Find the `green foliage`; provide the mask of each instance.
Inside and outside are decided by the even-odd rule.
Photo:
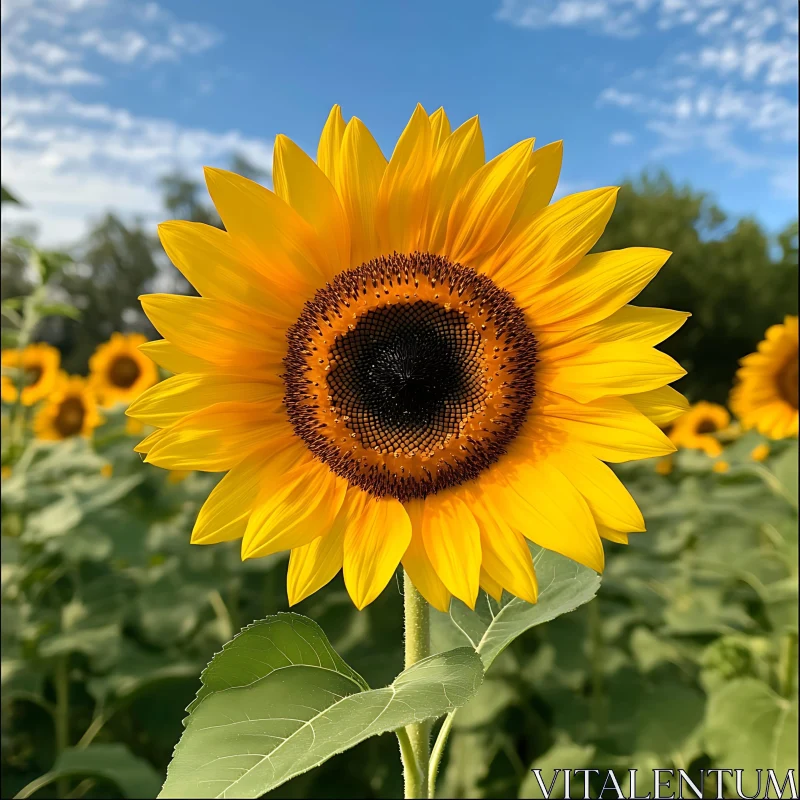
[[[46,328],[46,338],[59,343],[66,369],[71,372],[84,372],[89,358],[97,345],[107,340],[115,330],[139,330],[155,335],[142,311],[138,298],[156,277],[159,270],[155,235],[140,225],[127,225],[114,214],[107,214],[90,232],[86,241],[77,249],[76,260],[80,267],[65,273],[59,284],[60,288],[81,312],[80,322],[56,321]]]
[[[191,706],[184,733],[176,749],[161,797],[207,797],[230,793],[238,797],[257,797],[370,737],[398,729],[410,723],[439,717],[467,703],[474,695],[482,678],[481,661],[471,648],[461,648],[427,658],[401,673],[388,688],[373,690],[335,653],[321,629],[309,619],[295,614],[283,614],[255,623],[244,630],[216,656],[202,676],[203,686]]]
[[[21,792],[16,796],[20,798],[28,797],[51,784],[73,778],[79,778],[114,785],[125,798],[151,797],[159,790],[160,782],[158,773],[145,761],[132,755],[125,745],[117,744],[96,744],[82,749],[70,748],[61,753],[54,765],[53,770],[28,786],[26,791]]]
[[[481,656],[485,671],[489,669],[495,660],[512,642],[526,631],[571,611],[592,599],[599,589],[600,579],[596,573],[554,553],[532,546],[540,592],[537,604],[533,605],[506,594],[499,604],[483,593],[474,611],[455,599],[451,604],[449,620],[455,630],[443,631],[447,622],[434,620],[436,633],[447,640],[463,638],[460,644],[469,644]]]
[[[762,681],[746,678],[729,683],[711,694],[708,703],[705,732],[706,746],[710,755],[718,760],[744,770],[742,791],[750,797],[766,789],[765,785],[758,786],[756,770],[770,766],[782,782],[789,769],[797,770],[798,697],[792,699],[782,698]]]
[[[535,550],[541,598],[535,607],[504,595],[500,604],[481,594],[475,612],[454,601],[449,616],[433,612],[434,657],[402,673],[402,598],[393,584],[364,612],[355,611],[339,577],[297,607],[305,616],[286,614],[285,556],[241,562],[237,542],[197,548],[188,544],[192,523],[217,477],[198,473],[171,484],[163,471],[141,465],[119,411],[111,411],[94,442],[8,444],[4,429],[2,463],[13,465],[2,491],[2,796],[152,797],[159,791],[178,740],[163,796],[209,796],[208,779],[251,798],[279,786],[284,797],[332,796],[393,797],[401,794],[396,741],[384,734],[412,721],[441,718],[433,735],[449,739],[438,781],[439,795],[469,797],[541,796],[529,769],[601,768],[736,766],[784,769],[796,765],[797,667],[797,444],[777,443],[764,465],[749,459],[760,438],[750,433],[725,448],[730,471],[719,475],[702,453],[680,452],[670,477],[659,476],[648,461],[617,468],[645,514],[649,532],[631,535],[629,548],[607,544],[608,566],[600,593],[598,576],[551,553]],[[665,246],[676,254],[640,303],[688,309],[695,314],[669,351],[694,369],[686,390],[724,399],[738,357],[752,350],[766,327],[796,309],[797,227],[789,228],[773,244],[751,220],[730,227],[708,199],[661,179],[627,187],[601,247]],[[110,215],[100,223],[77,258],[39,250],[22,237],[3,245],[3,345],[31,338],[31,320],[62,347],[70,370],[83,366],[93,347],[119,327],[145,328],[135,297],[157,276],[161,257],[155,237]],[[176,215],[220,224],[195,187],[176,179],[165,187]],[[21,406],[13,424],[30,422]]]
[[[798,314],[798,229],[796,221],[783,229],[773,242],[755,219],[730,220],[705,194],[684,186],[676,186],[666,175],[650,176],[646,174],[637,180],[623,183],[614,213],[596,251],[635,246],[660,247],[674,252],[663,270],[635,301],[637,305],[667,307],[693,313],[687,324],[663,345],[663,349],[678,360],[689,372],[679,386],[693,400],[704,399],[725,403],[738,360],[752,351],[766,329],[790,314]]]
[[[279,784],[283,797],[331,796],[338,788],[349,796],[392,797],[401,793],[396,741],[390,736],[365,737],[423,717],[445,714],[473,694],[482,672],[469,643],[477,644],[487,675],[477,694],[444,721],[451,730],[437,784],[440,796],[539,796],[529,769],[580,768],[632,768],[752,765],[779,769],[791,761],[796,707],[797,576],[796,445],[776,444],[768,461],[757,465],[748,455],[761,439],[751,434],[725,448],[730,471],[717,475],[705,454],[680,452],[670,477],[659,476],[649,461],[618,468],[643,509],[649,532],[632,536],[629,547],[609,545],[607,573],[597,597],[597,576],[549,552],[536,552],[541,602],[532,607],[506,596],[499,606],[482,594],[475,613],[454,602],[451,616],[433,613],[434,649],[459,663],[398,675],[402,669],[402,599],[393,584],[364,612],[355,611],[339,578],[299,606],[302,615],[280,615],[285,609],[285,558],[240,562],[237,543],[194,548],[188,544],[190,526],[215,477],[195,473],[179,484],[167,483],[165,472],[141,465],[119,415],[112,413],[91,447],[82,441],[28,446],[3,485],[2,589],[3,797],[33,786],[36,797],[56,796],[59,779],[88,797],[137,796],[127,782],[141,765],[140,781],[155,770],[162,782],[176,742],[180,739],[165,795],[202,795],[199,750],[228,747],[227,754],[260,753],[277,715],[302,720],[279,732],[286,742],[271,762],[276,773],[255,768],[249,797]],[[251,747],[214,726],[222,713],[258,734]],[[314,706],[315,747],[294,747],[310,727],[291,705]],[[64,742],[55,735],[66,706],[68,724]],[[234,637],[242,623],[273,615]],[[764,714],[742,722],[746,704]],[[732,736],[731,715],[737,715],[740,739]],[[399,691],[403,706],[385,703]],[[114,759],[95,747],[116,747]],[[73,751],[90,759],[68,762]],[[58,690],[64,673],[68,692]]]
[[[22,205],[21,201],[9,190],[4,186],[0,186],[0,205],[10,204],[13,205]]]

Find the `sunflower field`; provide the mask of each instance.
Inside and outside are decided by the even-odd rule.
[[[784,771],[794,764],[797,705],[797,443],[767,444],[759,434],[747,434],[723,446],[721,463],[695,449],[673,455],[668,475],[656,460],[620,469],[648,521],[648,535],[636,536],[633,546],[614,545],[599,595],[592,602],[520,637],[495,660],[476,698],[456,715],[440,780],[442,797],[538,797],[529,768],[691,768],[769,763]],[[188,706],[198,689],[198,674],[235,632],[253,620],[288,610],[284,586],[287,559],[278,556],[241,563],[236,543],[201,548],[189,546],[187,533],[215,478],[197,472],[180,477],[141,464],[121,411],[108,412],[91,440],[31,441],[3,481],[3,796],[156,797]],[[395,582],[365,611],[355,611],[340,578],[292,610],[318,621],[336,651],[375,687],[388,684],[402,665],[402,596]],[[276,797],[396,797],[402,791],[394,741],[387,736],[372,739],[280,787]],[[463,617],[480,630],[487,622],[455,601],[450,617],[434,612],[433,637],[435,651],[471,643]],[[590,597],[598,590],[596,578],[572,571],[567,580]]]
[[[220,399],[200,398],[184,364],[144,325],[105,331],[77,370],[68,347],[55,347],[43,332],[70,330],[79,353],[83,311],[67,288],[80,274],[70,257],[17,240],[26,286],[19,296],[3,297],[2,416],[2,797],[72,798],[235,797],[401,797],[416,736],[433,743],[430,796],[476,798],[545,797],[531,770],[592,769],[592,796],[599,796],[604,769],[626,776],[638,769],[637,797],[654,792],[653,769],[683,770],[695,780],[706,769],[744,769],[743,786],[725,776],[726,798],[736,789],[761,798],[756,769],[797,770],[798,656],[798,324],[790,309],[770,317],[730,371],[723,396],[719,372],[699,370],[689,405],[673,390],[658,394],[647,414],[660,440],[660,455],[612,465],[646,520],[646,533],[597,524],[605,546],[604,573],[518,537],[535,568],[537,585],[528,599],[498,582],[503,568],[483,564],[474,608],[448,586],[444,604],[431,600],[426,675],[404,645],[404,604],[408,632],[410,581],[398,568],[376,592],[360,592],[339,573],[293,580],[287,548],[243,560],[241,536],[192,537],[202,507],[223,478],[220,471],[188,470],[164,443],[179,417],[159,403],[173,389],[194,411]],[[304,727],[282,729],[266,752],[215,729],[264,721],[296,722],[303,704],[323,703],[313,739],[302,739]],[[714,349],[707,341],[681,338],[675,355],[682,365]],[[232,782],[226,760],[255,756],[257,765]],[[263,401],[275,387],[249,397],[254,384],[240,381],[236,401]],[[166,250],[177,265],[185,251],[162,231]],[[689,314],[681,314],[652,323],[675,330]],[[292,668],[280,682],[268,682],[280,666]],[[635,310],[620,325],[639,325]],[[370,348],[378,324],[360,346]]]

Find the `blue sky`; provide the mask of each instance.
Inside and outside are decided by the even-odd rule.
[[[199,178],[202,164],[226,166],[234,149],[268,169],[274,135],[284,132],[313,154],[321,126],[334,101],[369,125],[387,155],[417,101],[431,111],[443,104],[454,124],[479,113],[489,156],[532,134],[540,144],[563,138],[566,151],[559,194],[615,183],[646,168],[664,167],[677,179],[711,192],[731,214],[754,214],[773,230],[797,214],[797,3],[792,0],[409,0],[399,3],[357,0],[273,2],[269,0],[129,2],[118,0],[3,0],[2,86],[3,179],[31,208],[3,216],[4,231],[23,221],[37,223],[44,243],[67,243],[84,233],[88,221],[110,208],[154,222],[163,218],[156,179],[177,165]]]

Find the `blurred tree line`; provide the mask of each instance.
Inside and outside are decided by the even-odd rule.
[[[614,215],[595,250],[640,246],[659,247],[673,251],[672,259],[635,303],[690,311],[693,315],[682,330],[665,343],[664,348],[690,372],[678,386],[692,399],[726,400],[738,359],[752,351],[768,326],[798,312],[798,223],[792,222],[776,236],[769,236],[755,218],[730,219],[706,193],[676,184],[664,173],[654,176],[646,175],[623,184]],[[98,221],[73,252],[75,267],[65,275],[60,289],[82,313],[79,321],[57,318],[48,321],[42,337],[61,349],[66,369],[83,373],[94,347],[115,331],[141,331],[156,337],[136,298],[149,290],[188,294],[194,291],[168,263],[152,226],[138,221],[126,222],[111,212]],[[222,225],[201,184],[176,171],[161,180],[165,217]],[[27,290],[23,250],[11,239],[2,244],[2,297],[24,295]],[[267,174],[241,156],[235,156],[230,169],[262,182]],[[3,203],[19,201],[3,188]]]
[[[665,342],[661,348],[678,360],[689,373],[677,386],[692,400],[705,399],[724,403],[740,358],[753,351],[769,326],[783,320],[785,314],[798,314],[798,223],[796,219],[771,238],[755,218],[730,219],[706,193],[674,184],[664,172],[655,176],[646,175],[623,184],[613,216],[595,250],[615,249],[632,246],[660,247],[674,253],[651,284],[635,300],[636,305],[665,307],[693,313],[681,330]]]

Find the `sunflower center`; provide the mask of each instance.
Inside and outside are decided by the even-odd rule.
[[[458,435],[464,423],[482,405],[484,390],[481,372],[481,336],[463,314],[429,301],[420,301],[371,309],[358,319],[353,329],[336,339],[330,350],[330,370],[327,381],[333,407],[339,409],[349,427],[365,446],[385,454],[399,449],[407,451],[444,445],[450,437]]]
[[[140,374],[140,369],[138,364],[134,359],[129,356],[120,356],[113,361],[109,370],[109,380],[114,386],[125,389],[130,388],[136,381]]]
[[[784,366],[779,372],[777,378],[777,382],[779,393],[784,400],[796,410],[798,407],[799,394],[798,385],[798,361],[796,353]]]
[[[33,366],[25,367],[23,378],[25,386],[32,386],[37,384],[43,375],[43,370],[40,366],[37,365]]]
[[[717,428],[716,424],[710,419],[707,418],[700,421],[696,428],[696,434],[708,434],[716,432]]]
[[[427,253],[380,258],[340,274],[310,301],[289,333],[285,401],[295,432],[332,471],[375,496],[393,496],[403,501],[424,496],[473,478],[501,456],[523,423],[534,394],[535,340],[509,294],[473,270]]]
[[[68,397],[61,403],[57,414],[54,421],[54,426],[61,436],[65,438],[80,433],[83,427],[85,413],[85,409],[83,403],[79,397]]]

